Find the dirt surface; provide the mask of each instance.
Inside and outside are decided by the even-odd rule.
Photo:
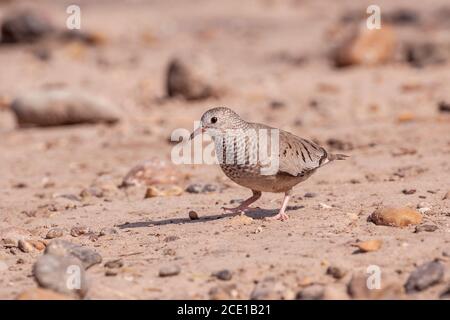
[[[370,1],[200,1],[79,1],[82,12],[82,30],[98,33],[105,40],[98,46],[53,41],[0,47],[0,94],[5,102],[31,90],[47,87],[77,88],[106,97],[120,107],[124,116],[117,125],[80,125],[43,128],[16,128],[13,112],[0,107],[0,229],[13,226],[30,231],[35,239],[44,239],[49,229],[59,227],[65,230],[63,239],[91,247],[102,255],[104,261],[86,271],[92,286],[88,298],[160,299],[213,298],[212,288],[235,285],[235,290],[224,297],[248,299],[257,283],[270,276],[284,284],[284,295],[290,297],[311,283],[334,289],[346,298],[346,286],[353,274],[365,274],[368,266],[377,264],[382,270],[381,286],[389,280],[402,287],[411,272],[422,263],[440,259],[447,272],[438,284],[420,292],[395,297],[437,299],[450,282],[450,199],[443,198],[450,189],[450,114],[439,111],[438,102],[450,100],[450,62],[418,68],[395,59],[386,64],[372,67],[360,66],[337,69],[330,63],[329,53],[342,24],[341,17],[355,10],[363,15]],[[247,213],[249,217],[224,214],[220,207],[250,196],[250,191],[227,180],[217,165],[179,165],[180,177],[174,184],[184,188],[193,182],[219,185],[223,191],[195,194],[184,192],[178,196],[144,198],[145,187],[117,188],[128,171],[139,162],[156,157],[169,160],[173,144],[168,141],[174,129],[185,128],[190,131],[203,112],[214,106],[229,106],[245,119],[281,128],[305,138],[313,139],[331,150],[348,154],[350,158],[324,167],[296,188],[290,204],[288,221],[268,221],[264,218],[277,213],[283,194],[266,194],[256,203],[260,209]],[[219,71],[218,83],[226,89],[219,97],[196,101],[165,98],[165,74],[170,57],[188,52],[201,52],[214,59]],[[0,298],[13,299],[21,292],[36,286],[31,269],[41,252],[24,253],[16,248],[0,247]],[[449,25],[426,25],[447,2],[437,0],[414,4],[410,1],[378,1],[383,13],[405,7],[420,13],[424,24],[394,25],[399,39],[449,39]],[[376,225],[366,220],[381,205],[428,207],[423,214],[424,224],[437,225],[436,231],[414,233],[415,225],[401,228]],[[4,17],[15,7],[33,8],[46,14],[58,28],[64,29],[68,1],[40,1],[38,6],[30,0],[0,3],[0,16]],[[353,243],[366,240],[382,240],[382,247],[375,252],[357,253]],[[79,197],[80,191],[94,184],[104,189],[103,197]],[[103,263],[121,258],[124,266],[108,277]],[[342,279],[336,280],[325,272],[331,264],[348,271]],[[173,277],[159,277],[161,267],[178,265],[182,271]],[[230,281],[218,280],[210,274],[222,269],[229,269],[233,275]],[[70,236],[70,230],[76,226],[87,226],[92,232],[78,237]],[[51,57],[43,62],[34,52],[42,48],[51,52]],[[116,228],[117,234],[96,236],[102,228]],[[187,214],[193,209],[200,218],[192,221]]]

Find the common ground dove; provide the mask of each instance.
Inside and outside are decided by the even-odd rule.
[[[211,136],[215,145],[215,150],[221,169],[229,178],[238,184],[252,190],[253,195],[235,208],[223,208],[228,212],[233,213],[244,212],[250,209],[249,205],[258,200],[263,192],[272,192],[279,193],[283,192],[285,196],[279,213],[270,219],[286,220],[288,217],[285,212],[293,187],[311,176],[317,169],[334,160],[343,160],[348,156],[341,154],[331,154],[317,144],[282,130],[270,127],[263,124],[247,122],[229,108],[218,107],[206,111],[201,118],[201,126],[190,135],[191,140],[198,134],[205,132]]]

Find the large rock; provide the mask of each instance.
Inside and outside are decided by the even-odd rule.
[[[334,53],[334,62],[337,67],[344,67],[352,65],[377,65],[385,63],[392,59],[395,51],[396,43],[396,36],[393,28],[387,24],[382,24],[381,29],[368,29],[365,22],[358,26],[355,26],[351,33],[338,47]]]
[[[60,256],[48,254],[43,254],[36,262],[33,267],[33,274],[38,285],[43,288],[55,291],[59,293],[83,297],[87,290],[87,283],[84,269],[79,259],[69,256]]]
[[[168,63],[166,84],[167,96],[171,97],[180,96],[188,100],[196,100],[205,99],[213,96],[217,96],[219,93],[215,83],[217,82],[217,73],[215,65],[213,61],[207,57],[202,55],[187,55],[174,58]]]
[[[47,246],[45,252],[46,255],[53,255],[63,257],[70,256],[75,258],[79,260],[82,264],[85,269],[87,269],[94,265],[102,262],[102,256],[90,248],[75,244],[64,240],[58,239],[50,242]]]
[[[415,270],[411,273],[405,285],[405,289],[407,293],[412,293],[424,290],[429,287],[434,285],[438,283],[443,279],[444,275],[444,266],[438,261],[432,261],[421,265]]]
[[[15,115],[20,126],[54,126],[87,123],[114,123],[120,120],[120,113],[117,107],[100,97],[82,92],[63,89],[53,89],[28,92],[12,101],[11,108]]]
[[[1,24],[1,43],[31,43],[43,38],[48,35],[54,30],[49,20],[43,16],[30,11],[20,11],[6,17]]]

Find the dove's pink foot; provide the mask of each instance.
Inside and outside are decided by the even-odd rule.
[[[258,200],[261,196],[261,192],[253,190],[253,195],[249,198],[240,204],[238,207],[234,208],[230,208],[222,207],[223,210],[227,213],[240,213],[248,211],[254,209],[248,206]]]
[[[276,216],[270,217],[267,219],[272,220],[277,220],[284,221],[288,219],[289,217],[285,212],[288,203],[290,198],[290,191],[289,191],[285,193],[285,195],[282,206],[279,212]]]

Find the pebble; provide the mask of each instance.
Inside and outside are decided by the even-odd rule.
[[[414,233],[425,232],[433,232],[437,230],[439,228],[435,225],[425,224],[424,225],[420,225],[416,226]]]
[[[367,240],[369,241],[358,242],[353,245],[359,248],[358,249],[362,252],[369,252],[378,251],[381,247],[383,242],[380,240]]]
[[[21,127],[32,126],[57,126],[86,123],[116,123],[121,117],[118,107],[100,97],[84,92],[74,91],[70,91],[66,89],[43,89],[38,91],[30,91],[14,99],[11,105],[11,109],[14,113]]]
[[[104,267],[111,269],[119,268],[123,267],[123,260],[119,259],[115,260],[113,260],[109,261],[104,264]]]
[[[438,110],[443,113],[445,112],[450,113],[450,102],[440,101],[438,104]]]
[[[324,286],[319,284],[313,284],[303,289],[299,292],[297,294],[296,299],[303,300],[319,300],[323,298],[324,294]]]
[[[182,97],[187,100],[199,100],[219,95],[219,90],[215,84],[218,82],[216,66],[214,62],[208,57],[204,55],[192,54],[188,54],[188,55],[175,57],[170,60],[167,69],[166,83],[167,97]]]
[[[27,253],[35,251],[35,249],[32,244],[29,241],[23,240],[22,239],[18,241],[18,247],[22,252]]]
[[[227,269],[224,269],[213,273],[212,275],[218,279],[220,280],[227,281],[231,280],[233,275],[231,271]]]
[[[46,247],[46,245],[43,241],[35,240],[28,240],[27,242],[31,244],[33,247],[39,251],[43,251]]]
[[[145,194],[145,198],[161,197],[170,196],[178,196],[182,194],[184,190],[180,187],[175,185],[167,188],[164,188],[153,186],[148,187]]]
[[[377,65],[385,63],[392,59],[395,50],[396,42],[396,36],[393,28],[387,24],[383,24],[383,28],[379,29],[368,29],[365,24],[361,25],[355,25],[351,35],[344,41],[340,44],[334,54],[334,62],[337,67],[344,67],[352,65]]]
[[[120,187],[123,188],[134,186],[140,186],[165,185],[174,184],[185,178],[171,162],[157,157],[152,158],[144,161],[136,165],[130,169],[123,179]]]
[[[406,195],[410,195],[416,193],[416,189],[405,189],[401,191],[403,192],[402,193]]]
[[[185,191],[189,193],[198,194],[203,193],[207,193],[216,192],[220,191],[220,187],[218,185],[212,184],[205,184],[193,183],[195,184],[190,184],[186,189]]]
[[[422,215],[417,211],[413,209],[406,207],[382,207],[373,212],[369,217],[368,221],[375,223],[377,225],[381,225],[399,227],[404,227],[404,226],[420,224],[422,221]]]
[[[160,268],[159,272],[159,276],[162,277],[176,276],[177,275],[181,272],[181,268],[177,265],[169,265],[171,266],[167,266]]]
[[[188,214],[190,219],[193,220],[198,220],[199,218],[199,217],[196,211],[191,210]]]
[[[80,193],[80,197],[85,198],[93,197],[102,198],[104,195],[104,193],[102,189],[98,187],[94,186],[87,188],[82,190]]]
[[[415,67],[421,68],[430,65],[440,65],[444,63],[450,59],[450,48],[446,42],[435,42],[426,41],[422,42],[412,42],[405,45],[405,60]]]
[[[5,227],[7,228],[0,229],[0,239],[2,244],[6,247],[17,247],[18,245],[19,240],[26,240],[31,239],[32,235],[30,232],[24,229],[16,227]]]
[[[89,228],[85,226],[75,226],[77,227],[73,227],[70,232],[71,236],[76,237],[78,237],[85,234],[89,233]]]
[[[347,270],[346,270],[341,267],[334,265],[332,265],[327,268],[326,274],[330,275],[334,278],[337,279],[341,279],[347,274]]]
[[[99,235],[102,236],[109,235],[113,235],[118,234],[118,230],[116,228],[112,227],[106,227],[101,229]]]
[[[49,35],[53,30],[51,23],[44,17],[28,10],[15,13],[14,15],[6,16],[1,25],[1,43],[32,43]]]
[[[64,234],[64,232],[62,228],[51,228],[47,233],[45,237],[47,239],[52,239],[62,237]]]
[[[304,194],[304,197],[307,198],[313,198],[317,196],[317,195],[316,193],[308,192]]]
[[[444,266],[438,261],[432,261],[423,264],[416,268],[410,275],[407,280],[405,284],[405,289],[407,294],[413,293],[424,290],[438,283],[443,279],[444,273]]]
[[[85,269],[87,269],[94,265],[102,262],[102,256],[98,253],[88,247],[79,245],[61,239],[57,239],[50,242],[46,247],[45,254],[49,254],[59,256],[71,256],[79,259],[82,263]]]
[[[43,288],[48,289],[64,294],[74,294],[78,296],[83,296],[87,289],[87,284],[83,267],[78,259],[70,256],[58,256],[50,254],[45,254],[39,257],[33,267],[33,274],[37,283]]]
[[[250,300],[291,300],[295,298],[295,293],[287,287],[281,282],[272,277],[268,277],[257,283],[254,288],[250,295]]]
[[[431,205],[425,202],[420,202],[417,206],[418,211],[422,213],[422,214],[427,212],[431,210]]]

